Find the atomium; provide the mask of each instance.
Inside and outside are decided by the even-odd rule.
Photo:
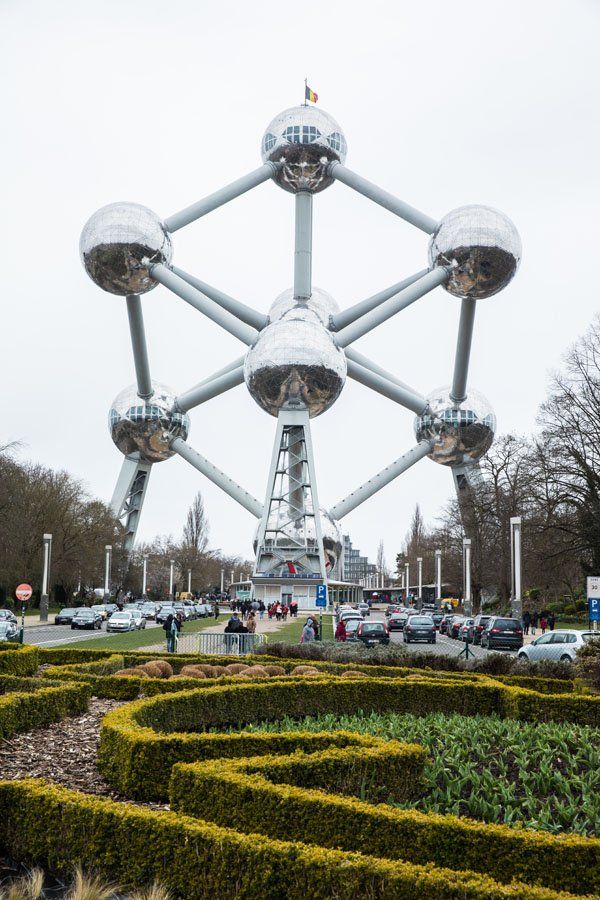
[[[468,399],[459,404],[452,401],[449,386],[433,391],[428,397],[428,409],[421,415],[416,417],[414,425],[415,435],[418,441],[431,441],[433,445],[429,458],[440,464],[453,466],[468,463],[474,463],[483,457],[492,445],[496,428],[496,418],[489,402],[483,395],[476,391],[470,389]]]
[[[322,325],[315,312],[295,306],[284,317],[269,324],[259,335],[255,343],[247,353],[244,365],[244,377],[249,392],[261,408],[276,417],[282,409],[306,409],[311,418],[319,415],[331,407],[341,392],[345,382],[347,367],[343,351],[337,347],[331,335]]]
[[[269,318],[270,322],[293,316],[294,311],[307,309],[315,313],[322,324],[328,329],[331,325],[332,316],[339,312],[339,306],[333,297],[322,289],[313,286],[310,298],[306,300],[295,299],[293,288],[288,289],[278,296],[269,309]]]
[[[314,515],[312,505],[308,504],[304,512],[308,514],[308,526],[305,530],[304,523],[295,522],[285,515],[280,507],[271,512],[266,522],[266,532],[281,534],[301,545],[305,538],[314,545],[317,541]],[[343,551],[343,541],[341,528],[325,508],[320,507],[320,521],[324,552],[328,569],[333,570],[339,561]],[[253,540],[253,549],[256,554],[260,522],[256,529]],[[271,541],[269,546],[277,548],[277,541]]]
[[[429,260],[431,266],[451,266],[450,276],[445,286],[449,293],[461,298],[483,299],[496,294],[510,282],[517,270],[521,257],[521,242],[517,231],[511,220],[500,211],[484,206],[470,205],[457,208],[442,218],[432,236],[429,245]]]
[[[131,385],[119,393],[111,405],[108,421],[109,429],[113,442],[125,456],[138,452],[143,460],[153,463],[163,461],[174,455],[169,443],[176,437],[187,438],[190,427],[189,415],[174,411],[175,395],[170,388],[153,381],[153,395],[146,400],[139,398],[136,385]]]
[[[301,105],[285,110],[274,118],[268,126],[262,139],[261,150],[263,162],[269,161],[283,164],[274,177],[281,187],[293,193],[304,191],[315,193],[321,191],[333,183],[333,177],[328,174],[328,166],[331,161],[345,162],[347,147],[343,132],[334,118],[322,110],[312,106]]]
[[[92,215],[84,227],[80,240],[80,255],[87,274],[103,290],[118,295],[143,294],[155,287],[157,283],[150,274],[150,266],[158,262],[168,265],[172,258],[172,247],[170,237],[161,221],[150,209],[135,203],[121,202],[105,206]]]

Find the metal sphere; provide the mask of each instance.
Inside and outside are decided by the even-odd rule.
[[[339,306],[332,296],[323,290],[313,286],[311,296],[307,301],[296,299],[292,287],[278,296],[270,307],[268,315],[271,322],[282,319],[302,309],[307,309],[313,312],[325,327],[329,327],[331,317],[339,312]]]
[[[256,402],[267,412],[275,417],[281,409],[307,409],[311,418],[317,416],[326,410],[335,402],[344,385],[347,369],[345,355],[335,344],[331,335],[320,322],[315,313],[304,309],[294,309],[282,319],[274,322],[261,331],[256,341],[247,353],[244,366],[244,376],[247,387]]]
[[[314,517],[298,518],[298,527],[290,521],[289,510],[285,508],[276,508],[270,513],[267,523],[266,533],[280,531],[288,536],[282,540],[292,541],[301,547],[304,540],[304,525],[306,529],[306,538],[308,542],[316,543],[316,531],[314,525]],[[322,506],[320,510],[321,530],[326,564],[328,571],[332,571],[343,553],[343,540],[341,530],[337,522],[331,516]],[[256,554],[258,545],[259,522],[255,531],[253,542],[254,553]],[[307,512],[312,511],[312,507],[307,503]]]
[[[113,442],[125,456],[138,452],[143,460],[154,463],[169,459],[173,454],[169,441],[176,437],[187,438],[190,426],[190,420],[188,415],[173,410],[176,395],[172,389],[153,380],[153,395],[146,401],[137,396],[137,385],[131,385],[118,394],[111,406],[109,413],[109,429]]]
[[[333,570],[341,557],[343,550],[343,540],[340,526],[331,516],[328,511],[321,507],[320,512],[321,529],[326,565],[329,572]]]
[[[468,205],[456,209],[447,214],[439,223],[431,237],[429,245],[429,260],[431,266],[451,266],[450,278],[444,285],[447,291],[457,297],[479,299],[491,296],[503,289],[511,281],[519,266],[522,250],[519,234],[511,220],[501,212],[490,207],[475,205]]]
[[[281,187],[293,193],[300,191],[319,192],[331,184],[334,179],[326,173],[330,161],[345,162],[347,151],[346,140],[340,127],[333,117],[321,109],[308,105],[301,105],[286,110],[275,117],[267,128],[262,140],[261,151],[263,162],[270,161],[284,163],[274,178]]]
[[[172,258],[172,246],[170,236],[156,214],[144,206],[128,202],[120,202],[105,206],[92,215],[84,227],[80,240],[80,255],[87,274],[103,290],[118,295],[143,294],[155,287],[157,283],[150,275],[150,264],[162,263],[168,265]]]
[[[428,398],[428,406],[424,413],[416,417],[414,427],[417,440],[430,440],[435,442],[429,458],[440,464],[452,466],[477,461],[488,451],[492,444],[496,428],[496,418],[488,399],[478,392],[471,389],[466,400],[459,404],[451,400],[449,386],[433,391]]]

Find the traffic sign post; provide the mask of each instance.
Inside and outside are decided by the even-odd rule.
[[[24,627],[26,603],[31,597],[33,592],[31,586],[26,583],[22,583],[16,588],[15,593],[16,598],[22,603],[22,616],[20,638],[21,645],[24,641]]]
[[[600,622],[600,576],[592,576],[587,578],[588,619],[590,628],[598,631],[598,622]]]
[[[322,640],[323,617],[322,613],[322,609],[327,607],[327,584],[318,584],[316,591],[316,604],[319,609],[320,607],[319,626],[319,640]]]

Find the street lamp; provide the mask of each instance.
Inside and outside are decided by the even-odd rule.
[[[220,589],[221,595],[224,591],[224,570],[225,569],[221,568],[221,576]]]
[[[42,594],[40,600],[40,621],[46,622],[48,619],[49,595],[49,581],[51,558],[52,534],[46,532],[43,536],[43,565],[42,588]]]
[[[463,602],[465,611],[467,615],[471,615],[472,611],[471,582],[471,539],[463,538]]]
[[[406,594],[406,598],[407,604],[409,599],[410,585],[410,570],[408,561],[405,564],[405,580]]]
[[[188,593],[191,594],[191,581],[192,573],[191,569],[188,569]]]
[[[174,576],[174,560],[170,560],[170,567],[169,590],[169,596],[173,598]]]
[[[422,565],[423,561],[421,557],[417,557],[418,571],[418,595],[419,605],[423,604],[422,603]]]
[[[144,597],[146,596],[147,582],[147,566],[148,556],[143,556],[143,569],[142,592],[142,596]]]
[[[521,517],[511,517],[510,521],[511,537],[511,591],[512,613],[515,617],[520,619],[522,615],[521,574],[521,525],[522,521]]]
[[[442,553],[441,549],[436,549],[435,552],[436,584],[436,600],[441,601],[442,586],[441,573],[441,569]]]
[[[111,566],[112,558],[112,545],[105,545],[105,567],[104,590],[104,599],[110,599]]]

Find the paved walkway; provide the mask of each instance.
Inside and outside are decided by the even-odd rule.
[[[260,634],[275,633],[291,621],[296,621],[293,619],[285,621],[278,621],[275,619],[270,619],[266,614],[262,620],[257,618],[256,634]],[[199,632],[194,632],[189,635],[191,639],[197,634],[216,634],[223,633],[225,627],[231,616],[231,612],[221,613],[219,621],[214,625],[206,627]],[[155,652],[165,650],[166,639],[159,644],[141,648],[144,651]],[[186,637],[184,625],[182,637]]]

